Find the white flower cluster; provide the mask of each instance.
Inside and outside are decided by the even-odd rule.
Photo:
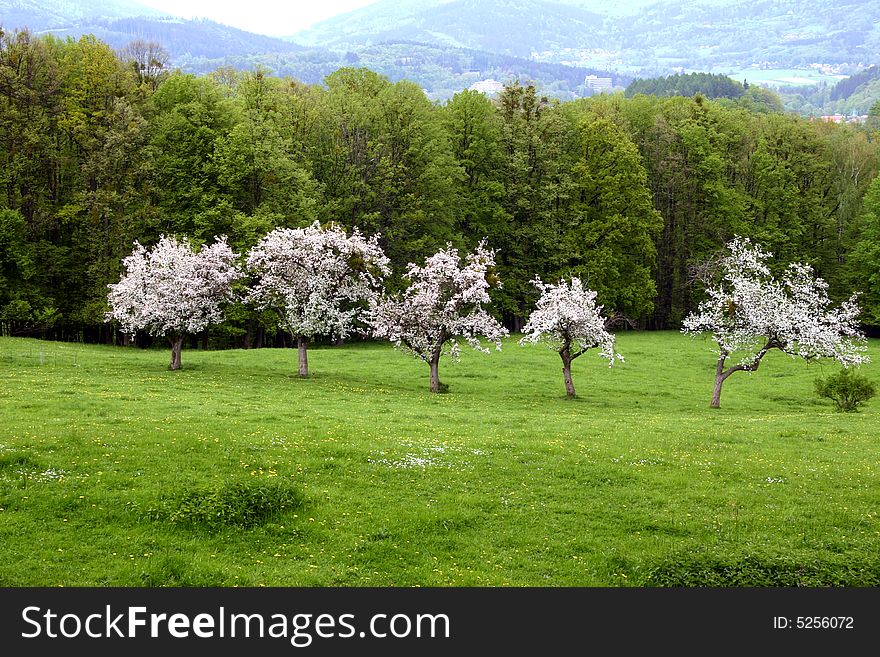
[[[162,236],[154,248],[148,249],[135,241],[133,253],[122,261],[124,273],[119,283],[109,285],[109,300],[110,310],[105,316],[106,321],[118,321],[123,331],[130,334],[142,329],[154,336],[179,335],[200,332],[208,326],[222,321],[221,304],[232,297],[232,284],[243,276],[236,264],[237,257],[226,242],[225,236],[195,251],[188,240]]]
[[[606,329],[605,320],[601,314],[602,307],[595,304],[597,292],[583,287],[579,278],[573,277],[570,283],[563,280],[556,284],[545,284],[537,276],[533,283],[541,295],[523,330],[524,335],[519,344],[545,342],[553,349],[573,359],[594,347],[599,347],[601,356],[609,360],[609,368],[615,360],[624,361],[623,357],[614,351],[615,336]]]
[[[424,267],[410,263],[405,277],[412,283],[403,293],[385,298],[373,304],[370,320],[374,336],[388,339],[397,347],[429,362],[438,358],[447,344],[452,358],[457,359],[460,353],[459,337],[477,350],[490,353],[480,342],[481,336],[494,343],[497,350],[501,349],[501,339],[509,332],[483,308],[490,300],[488,292],[494,264],[494,251],[487,249],[484,240],[462,260],[457,250],[450,245],[426,259]]]
[[[810,359],[827,357],[836,359],[844,366],[857,365],[869,359],[865,354],[864,337],[859,330],[856,319],[859,312],[855,295],[834,309],[827,294],[827,282],[817,277],[809,266],[798,263],[791,263],[779,280],[772,276],[766,262],[772,256],[746,238],[736,237],[728,246],[729,254],[723,261],[723,278],[718,285],[707,290],[708,298],[699,305],[698,309],[684,320],[682,331],[691,334],[711,332],[718,345],[720,358],[739,352],[745,354],[740,362],[742,369],[756,369],[760,360],[769,349],[776,348],[790,355]]]
[[[379,293],[384,277],[390,273],[389,261],[379,245],[377,235],[366,240],[355,227],[351,236],[335,224],[324,229],[316,222],[309,227],[297,229],[277,228],[265,236],[249,251],[246,266],[255,279],[247,299],[259,309],[273,308],[279,312],[285,329],[294,335],[311,338],[320,334],[342,338],[347,338],[360,315]]]

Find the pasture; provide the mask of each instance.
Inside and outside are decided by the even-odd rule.
[[[737,373],[726,382],[720,409],[709,409],[714,363],[710,342],[673,333],[623,332],[616,347],[627,361],[610,369],[593,351],[574,362],[573,375],[579,398],[565,399],[559,356],[542,345],[521,347],[511,338],[489,356],[466,350],[458,365],[442,358],[439,378],[450,387],[447,394],[428,393],[428,366],[379,343],[310,349],[311,378],[296,377],[296,350],[182,351],[183,370],[168,372],[169,352],[0,337],[0,586],[691,586],[880,586],[880,470],[880,400],[872,400],[858,413],[841,414],[813,392],[814,377],[837,370],[836,363],[809,364],[772,352],[755,374]],[[880,343],[872,340],[865,375],[880,380]]]

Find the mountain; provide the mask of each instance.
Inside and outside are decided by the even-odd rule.
[[[38,33],[49,33],[77,38],[84,34],[92,34],[117,49],[137,38],[159,42],[170,53],[172,63],[178,65],[193,57],[221,58],[227,56],[236,56],[298,51],[303,48],[288,41],[251,33],[204,19],[188,20],[164,15],[156,10],[129,0],[84,0],[73,2],[66,0],[51,2],[44,0],[0,0],[0,26],[7,30],[27,28]]]
[[[740,0],[734,3],[694,2],[687,0],[672,0],[649,6],[628,20],[615,22],[610,47],[635,57],[687,68],[708,70],[714,67],[743,67],[755,64],[778,68],[804,67],[812,63],[840,64],[873,63],[880,53],[880,3],[875,0],[844,0],[836,2],[824,0]]]
[[[127,18],[139,16],[157,18],[163,16],[162,12],[130,0],[57,0],[53,2],[42,0],[0,0],[0,24],[6,29],[20,28],[25,26],[34,31],[42,31],[81,22],[88,22],[97,18]]]
[[[811,63],[868,65],[880,59],[880,3],[875,0],[695,0],[621,0],[613,3],[597,0],[385,0],[324,21],[291,37],[300,44],[322,44],[332,48],[346,48],[402,39],[453,45],[556,62],[608,68],[642,74],[665,74],[682,70],[738,69],[755,64],[778,68],[803,67]]]
[[[90,33],[118,48],[138,37],[159,42],[171,53],[171,64],[191,72],[206,72],[225,64],[246,68],[263,65],[276,73],[315,83],[340,66],[368,66],[394,80],[406,77],[418,83],[438,101],[482,78],[534,80],[541,90],[564,99],[593,92],[584,86],[584,75],[611,78],[618,89],[634,78],[652,78],[702,71],[777,88],[788,107],[802,112],[823,113],[830,107],[859,112],[876,101],[880,82],[859,83],[857,92],[843,96],[844,86],[832,95],[831,90],[841,79],[880,63],[880,0],[532,0],[383,0],[327,20],[284,40],[254,34],[208,20],[187,20],[166,16],[133,0],[0,0],[0,26],[6,29],[28,27],[35,31],[75,37]]]
[[[395,81],[406,79],[421,86],[431,100],[442,101],[481,80],[489,78],[505,83],[517,81],[534,83],[541,93],[562,99],[569,99],[590,94],[591,90],[584,85],[587,75],[610,76],[612,84],[619,88],[625,87],[632,79],[598,70],[542,62],[500,54],[449,46],[400,41],[359,47],[347,52],[315,49],[296,53],[279,53],[248,56],[232,56],[219,60],[202,58],[186,60],[187,69],[199,73],[207,73],[224,64],[239,68],[252,68],[257,65],[267,68],[277,75],[291,77],[306,83],[321,83],[326,76],[341,67],[366,67]]]
[[[325,21],[292,37],[298,43],[339,48],[380,43],[384,41],[406,40],[442,44],[529,58],[533,51],[594,42],[593,36],[602,26],[604,16],[576,6],[541,0],[455,0],[451,1],[431,0],[382,1]]]

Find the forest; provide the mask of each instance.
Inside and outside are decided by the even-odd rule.
[[[605,95],[565,102],[549,100],[527,84],[510,84],[495,100],[473,91],[460,92],[444,104],[431,103],[420,86],[407,81],[393,82],[366,68],[341,68],[316,85],[274,76],[264,69],[244,72],[225,67],[199,77],[153,65],[151,49],[130,48],[120,53],[94,37],[66,40],[24,31],[0,34],[0,334],[93,342],[121,342],[119,328],[104,322],[109,284],[120,280],[120,263],[137,242],[154,245],[162,235],[187,236],[197,244],[225,234],[234,251],[244,253],[275,227],[303,227],[317,221],[376,235],[391,262],[393,287],[407,267],[448,244],[469,249],[483,239],[495,251],[500,288],[492,291],[495,312],[509,330],[519,331],[536,301],[535,275],[548,282],[575,275],[598,293],[597,302],[646,329],[677,328],[699,302],[705,286],[694,282],[701,264],[712,260],[735,234],[749,237],[773,253],[780,268],[793,261],[809,262],[837,300],[859,290],[865,326],[880,327],[880,187],[877,136],[866,129],[808,120],[752,104],[702,96]],[[235,305],[226,323],[197,337],[204,345],[218,347],[290,344],[272,313]]]

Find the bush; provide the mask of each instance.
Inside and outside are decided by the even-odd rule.
[[[192,490],[175,500],[163,500],[159,508],[149,509],[148,514],[152,520],[166,520],[174,524],[192,527],[198,526],[213,530],[229,527],[251,528],[268,522],[282,513],[298,509],[304,504],[303,495],[293,486],[281,482],[269,484],[246,481],[226,483],[218,487]]]
[[[790,588],[801,587],[875,587],[880,585],[880,563],[876,559],[859,557],[855,559],[847,558],[805,560],[787,556],[743,555],[714,555],[697,550],[686,553],[677,553],[662,561],[648,566],[639,582],[641,587],[710,587],[715,588],[748,587]]]
[[[872,398],[876,393],[874,384],[866,377],[851,369],[841,369],[840,371],[825,378],[816,378],[815,387],[817,394],[821,397],[834,400],[839,410],[845,412],[853,412],[857,410],[857,406]]]

